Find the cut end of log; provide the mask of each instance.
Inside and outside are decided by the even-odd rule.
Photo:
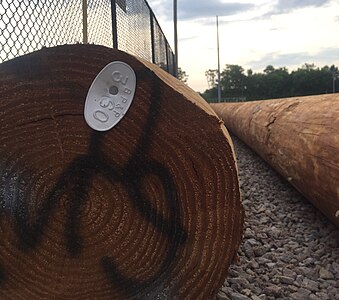
[[[224,279],[241,241],[244,214],[240,199],[237,173],[232,145],[226,130],[215,115],[197,95],[155,66],[120,51],[92,45],[72,45],[46,49],[0,64],[0,230],[2,243],[0,249],[0,298],[21,298],[38,299],[47,298],[118,299],[206,299],[214,296]],[[115,60],[128,64],[136,73],[136,87],[133,101],[129,109],[119,123],[109,131],[99,132],[89,127],[84,118],[84,106],[87,93],[94,79],[105,66]],[[109,110],[108,101],[103,106]]]

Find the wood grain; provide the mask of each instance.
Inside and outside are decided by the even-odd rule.
[[[240,200],[238,180],[232,144],[226,130],[214,113],[193,91],[155,66],[122,52],[95,45],[73,45],[46,49],[0,64],[0,299],[206,299],[214,297],[225,277],[241,240],[244,213]],[[129,64],[136,73],[137,83],[134,100],[128,112],[116,127],[106,132],[95,132],[85,122],[83,112],[87,91],[98,72],[109,63],[118,60]]]
[[[339,94],[325,95],[249,102],[243,103],[216,104],[211,107],[221,116],[227,128],[239,137],[249,145],[281,174],[333,222],[337,226],[339,226]]]

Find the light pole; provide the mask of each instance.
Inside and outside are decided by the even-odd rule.
[[[174,0],[173,3],[173,10],[174,28],[174,36],[175,54],[174,71],[175,78],[176,77],[178,77],[178,42],[177,25],[177,0]]]
[[[221,102],[221,94],[220,77],[220,60],[219,37],[219,27],[218,16],[216,16],[217,32],[217,48],[218,64],[218,102]]]

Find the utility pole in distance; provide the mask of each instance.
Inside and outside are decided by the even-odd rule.
[[[217,32],[217,47],[218,63],[218,102],[221,102],[221,94],[220,77],[220,57],[219,40],[219,27],[218,16],[216,16]]]
[[[178,77],[178,42],[177,25],[177,0],[174,0],[173,5],[173,9],[174,27],[174,35],[175,53],[175,60],[174,65],[175,63],[174,69],[175,77]]]

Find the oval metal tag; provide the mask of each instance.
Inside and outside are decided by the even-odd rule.
[[[136,76],[134,70],[126,63],[120,61],[116,61],[109,64],[102,69],[93,81],[86,98],[84,113],[87,124],[93,129],[99,131],[107,131],[114,127],[124,116],[128,110],[133,100],[136,87]]]

